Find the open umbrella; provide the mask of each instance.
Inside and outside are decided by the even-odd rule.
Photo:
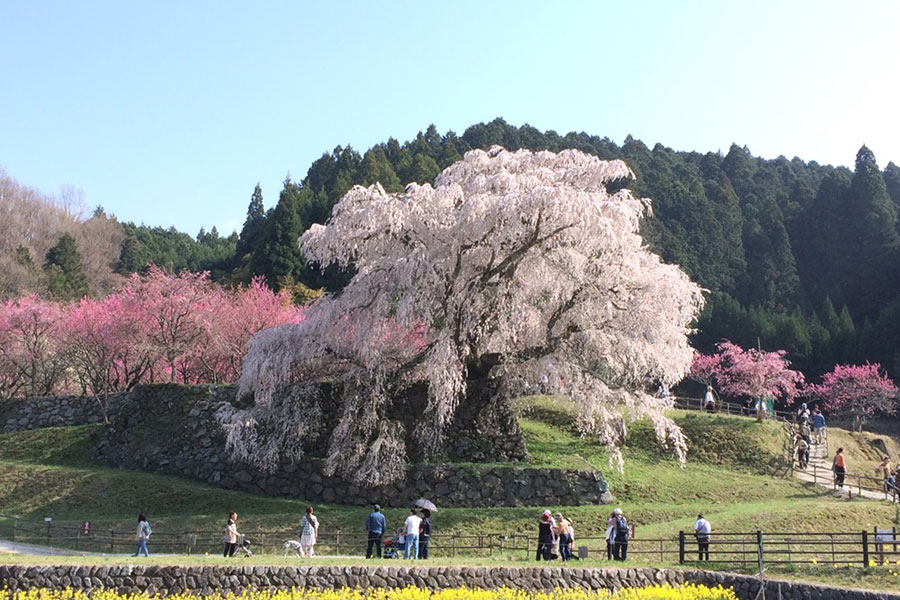
[[[420,498],[413,503],[415,507],[416,506],[423,509],[426,509],[432,512],[437,512],[437,509],[434,503],[424,498]]]

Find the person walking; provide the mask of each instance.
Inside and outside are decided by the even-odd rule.
[[[421,524],[421,519],[417,514],[416,507],[411,507],[409,515],[404,523],[406,547],[405,552],[405,558],[409,560],[412,553],[412,560],[418,560],[418,551],[419,535]]]
[[[806,439],[799,434],[795,435],[795,446],[799,470],[804,470],[807,468],[809,459],[809,452],[810,446]]]
[[[230,512],[225,530],[225,544],[223,557],[233,557],[236,551],[239,534],[236,526],[237,516],[237,512]]]
[[[300,542],[301,546],[300,551],[301,556],[306,556],[311,557],[315,556],[314,547],[317,540],[319,524],[317,519],[313,513],[313,506],[307,506],[305,515],[300,520],[301,531]]]
[[[418,553],[419,559],[429,559],[429,542],[432,529],[431,518],[431,511],[428,509],[423,509],[420,530]]]
[[[704,399],[704,408],[709,412],[715,412],[716,407],[716,403],[713,389],[710,384],[707,388]]]
[[[705,560],[709,562],[709,547],[711,531],[711,526],[708,520],[705,519],[703,514],[699,513],[693,528],[698,544],[698,561],[703,561],[705,555]]]
[[[134,556],[137,557],[142,553],[149,558],[149,553],[147,544],[152,531],[145,515],[140,513],[138,523],[136,537],[137,544]]]
[[[613,549],[613,556],[615,561],[625,561],[627,558],[627,548],[630,535],[630,530],[625,516],[620,508],[615,508],[614,513],[616,519],[614,544]]]
[[[373,510],[367,517],[365,521],[365,528],[368,535],[367,539],[366,558],[370,558],[373,553],[373,549],[378,558],[382,558],[382,536],[386,529],[386,521],[384,516],[381,512],[381,508],[379,504],[373,504]]]
[[[551,557],[553,542],[553,526],[550,511],[546,510],[542,515],[539,524],[538,541],[537,545],[536,560],[539,561],[541,560],[550,561]]]
[[[837,488],[843,489],[846,470],[846,463],[842,447],[837,449],[837,451],[833,461],[834,483]]]
[[[811,423],[813,428],[814,440],[817,445],[822,443],[825,436],[826,421],[824,416],[820,411],[818,407],[815,407],[811,416]]]

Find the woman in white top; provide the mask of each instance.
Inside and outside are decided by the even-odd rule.
[[[137,529],[136,538],[137,542],[136,551],[134,555],[136,557],[142,553],[149,558],[149,553],[147,543],[152,532],[146,517],[144,514],[140,514]]]
[[[233,557],[236,550],[239,535],[236,525],[237,516],[236,512],[231,512],[226,525],[224,537],[224,557]]]
[[[311,557],[315,555],[313,548],[317,539],[319,523],[317,519],[313,514],[313,507],[307,505],[306,514],[300,519],[301,531],[300,542],[301,546],[300,551],[301,556],[307,556]]]

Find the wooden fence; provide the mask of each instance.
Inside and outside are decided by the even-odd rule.
[[[709,563],[719,566],[754,567],[760,564],[849,564],[867,566],[873,562],[900,561],[900,543],[894,530],[885,530],[849,532],[713,532],[709,542]],[[34,521],[0,516],[0,537],[16,542],[61,548],[76,552],[133,554],[135,550],[134,531],[92,530],[86,533],[83,526]],[[432,557],[483,557],[499,555],[535,561],[536,535],[494,533],[477,535],[431,535],[429,550]],[[677,537],[649,538],[634,537],[628,543],[628,563],[688,563],[699,562],[697,541],[692,534],[681,532]],[[206,531],[153,532],[149,550],[154,554],[219,554],[223,549],[222,533]],[[317,554],[323,556],[362,556],[366,550],[366,533],[327,533],[321,535],[315,547]],[[243,531],[254,554],[283,555],[287,534],[275,531]],[[574,555],[594,560],[604,560],[607,556],[606,540],[599,537],[580,537],[573,543]]]

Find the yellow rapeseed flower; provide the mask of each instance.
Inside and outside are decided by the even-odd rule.
[[[738,600],[733,590],[719,586],[712,588],[691,583],[679,586],[659,585],[642,588],[627,588],[614,592],[607,590],[587,591],[580,589],[566,589],[558,588],[552,591],[531,591],[503,588],[492,590],[461,588],[434,591],[413,587],[393,589],[371,588],[367,589],[345,588],[334,590],[320,590],[305,588],[296,588],[288,590],[244,590],[240,593],[217,593],[204,598],[195,593],[187,592],[167,596],[165,600]],[[160,595],[136,594],[120,594],[112,590],[105,589],[93,591],[89,595],[82,591],[68,588],[58,591],[43,589],[35,589],[9,594],[9,600],[163,600]]]

